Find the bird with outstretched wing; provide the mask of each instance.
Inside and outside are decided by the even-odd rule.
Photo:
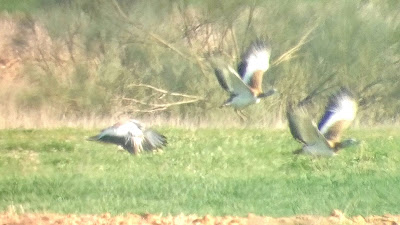
[[[137,154],[143,151],[151,151],[157,149],[163,148],[167,144],[167,140],[165,136],[161,134],[156,131],[145,127],[141,122],[132,119],[125,122],[119,123],[114,124],[114,125],[103,130],[97,135],[89,138],[88,140],[92,141],[96,141],[115,144],[120,146],[132,154]]]
[[[357,110],[357,104],[352,94],[346,88],[341,88],[340,91],[330,97],[328,104],[318,126],[314,123],[304,107],[303,106],[289,107],[287,114],[288,121],[291,134],[295,139],[303,144],[302,149],[296,151],[295,153],[303,153],[321,156],[331,156],[335,155],[337,151],[341,149],[357,143],[354,139],[349,139],[341,141],[342,132],[347,129],[355,118]]]
[[[251,44],[242,56],[237,71],[232,68],[233,67],[222,65],[214,65],[214,71],[220,86],[230,94],[230,97],[224,102],[222,106],[232,106],[241,118],[243,118],[239,110],[256,103],[260,102],[260,99],[274,94],[277,90],[273,89],[266,92],[262,92],[262,83],[264,74],[268,69],[271,52],[271,48],[268,42],[257,40]]]

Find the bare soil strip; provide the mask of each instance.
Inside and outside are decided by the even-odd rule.
[[[147,214],[142,215],[130,214],[116,216],[112,216],[108,213],[99,215],[81,215],[69,214],[65,215],[61,214],[43,213],[34,214],[32,213],[18,214],[10,212],[4,212],[0,214],[0,225],[22,225],[38,224],[42,225],[51,224],[114,224],[122,225],[129,224],[158,225],[182,225],[186,224],[205,225],[217,224],[222,225],[231,225],[252,224],[259,225],[263,224],[276,225],[305,225],[357,224],[392,225],[400,224],[400,215],[369,216],[367,217],[357,216],[349,218],[338,210],[334,210],[331,215],[327,217],[307,215],[301,215],[290,217],[285,217],[277,218],[261,216],[250,214],[246,217],[225,216],[221,217],[205,216],[201,217],[194,215],[189,215],[167,216]]]

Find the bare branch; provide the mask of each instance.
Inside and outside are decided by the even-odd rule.
[[[161,104],[147,103],[144,102],[136,99],[123,97],[125,98],[120,99],[123,101],[127,101],[139,104],[140,105],[145,106],[145,108],[133,109],[128,110],[128,112],[135,112],[146,113],[150,113],[158,111],[162,111],[168,109],[169,107],[181,105],[186,104],[194,103],[201,100],[202,99],[194,99],[186,100],[175,102],[165,103]]]
[[[189,30],[192,31],[193,27],[192,29],[189,29],[189,23],[188,20],[189,20],[185,12],[184,11],[183,6],[182,8],[179,4],[178,9],[180,13],[180,17],[181,16],[184,23],[184,35],[186,39],[189,46],[192,47],[192,39],[190,33],[189,35]]]
[[[240,57],[239,52],[239,50],[236,37],[235,33],[233,29],[233,25],[231,23],[230,29],[229,27],[230,32],[234,47],[236,58],[239,57]]]
[[[303,45],[307,43],[310,40],[307,40],[307,39],[312,32],[318,27],[319,23],[317,23],[307,31],[302,37],[296,45],[284,53],[270,65],[275,66],[285,61],[287,61],[295,57],[295,53],[299,51]]]
[[[383,82],[384,80],[383,78],[379,78],[377,79],[376,79],[363,87],[359,93],[360,94],[366,92],[368,90],[372,87]]]
[[[308,95],[297,104],[301,106],[302,106],[307,104],[311,102],[314,97],[334,87],[335,86],[331,86],[323,88],[331,79],[333,79],[336,72],[334,72],[325,79],[319,83],[313,91],[311,91],[309,95]]]
[[[121,101],[129,102],[133,104],[139,107],[127,111],[131,112],[135,112],[148,113],[165,110],[173,106],[175,106],[194,103],[200,101],[204,100],[204,98],[197,96],[184,94],[182,93],[170,92],[166,90],[146,84],[132,84],[127,87],[139,87],[148,88],[156,92],[152,94],[152,98],[159,102],[148,102],[141,100],[133,98],[125,97],[120,98]],[[167,96],[180,97],[181,100],[166,102],[164,102],[168,100],[165,100]],[[154,95],[161,95],[158,97]]]
[[[132,21],[130,19],[127,15],[121,8],[117,1],[116,0],[112,0],[112,2],[114,6],[119,14],[126,22],[130,24],[137,29],[151,37],[156,43],[173,51],[183,58],[192,61],[199,66],[199,67],[201,71],[204,76],[208,76],[204,68],[205,67],[200,58],[194,54],[190,52],[190,54],[186,54],[182,52],[171,44],[169,43],[158,35],[154,33],[143,28],[143,26]]]
[[[128,87],[146,87],[154,90],[161,93],[166,94],[173,96],[178,96],[188,98],[192,98],[200,100],[204,99],[203,98],[198,96],[184,94],[180,93],[170,92],[166,90],[159,88],[146,84],[130,84],[132,85],[128,85]]]
[[[126,112],[125,112],[121,114],[130,113],[134,113],[132,112],[141,113],[151,113],[159,111],[162,111],[166,109],[167,108],[155,108],[151,109],[144,110],[136,109],[131,109]]]
[[[163,107],[167,108],[173,106],[187,104],[196,102],[202,100],[200,99],[194,99],[186,100],[175,102],[165,103],[161,104],[147,103],[143,102],[143,101],[132,98],[123,97],[122,100],[129,101],[140,104],[141,105],[150,106],[158,108],[159,107]]]
[[[137,29],[145,33],[155,40],[157,42],[163,46],[168,48],[174,51],[179,55],[186,59],[189,57],[183,53],[173,46],[156,34],[153,33],[144,29],[142,25],[132,22],[128,16],[126,14],[121,8],[119,4],[118,4],[116,0],[112,0],[112,2],[114,6],[119,14],[125,21],[133,26]]]
[[[245,35],[249,33],[249,30],[252,24],[253,19],[254,15],[254,12],[256,8],[256,2],[254,2],[254,3],[251,7],[250,5],[249,13],[248,17],[247,24],[244,35],[244,40],[243,38],[242,47],[244,43],[245,43],[248,36],[249,35]]]

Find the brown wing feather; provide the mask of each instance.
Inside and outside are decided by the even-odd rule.
[[[252,90],[255,95],[256,97],[257,95],[262,93],[262,83],[264,72],[260,70],[259,70],[255,72],[254,73],[250,81],[250,82],[249,86],[251,90]]]
[[[346,120],[342,120],[335,123],[335,124],[330,127],[324,135],[325,137],[332,147],[336,145],[336,144],[340,142],[343,132],[346,129],[350,126],[351,122]]]

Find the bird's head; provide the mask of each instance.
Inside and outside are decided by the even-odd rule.
[[[343,140],[343,141],[336,144],[335,147],[335,151],[337,151],[341,149],[356,145],[360,144],[358,143],[360,142],[353,138],[351,138],[349,139]]]
[[[259,93],[257,96],[257,98],[264,98],[272,95],[278,93],[277,91],[278,90],[274,88],[272,89],[271,89],[266,92]]]

